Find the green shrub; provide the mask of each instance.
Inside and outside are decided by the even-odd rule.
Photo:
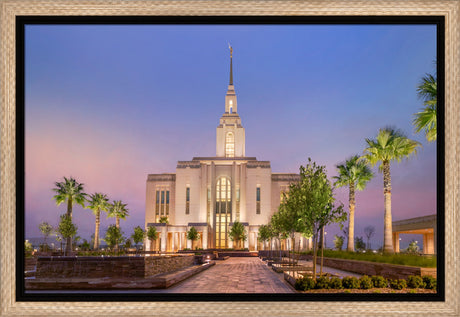
[[[387,279],[382,276],[372,276],[372,281],[375,288],[386,288],[388,286],[388,282]]]
[[[422,277],[424,284],[425,282],[425,288],[428,289],[436,289],[437,285],[437,279],[431,276],[424,276]]]
[[[328,278],[324,276],[319,276],[316,281],[316,285],[315,288],[320,289],[329,289],[330,287],[329,278]]]
[[[315,288],[315,282],[312,278],[308,277],[303,277],[305,278],[300,278],[296,280],[295,287],[296,290],[309,290]]]
[[[425,284],[421,276],[409,276],[407,280],[407,286],[410,288],[424,288],[425,286]]]
[[[298,290],[303,290],[303,279],[301,278],[297,278],[299,279],[296,279],[294,286],[295,289]]]
[[[344,277],[342,280],[342,284],[344,288],[349,289],[358,289],[359,287],[359,280],[355,277]]]
[[[370,289],[374,287],[372,280],[369,276],[365,275],[363,275],[359,280],[359,284],[361,289]]]
[[[332,277],[329,282],[329,284],[330,288],[335,289],[343,289],[342,280],[338,277]]]
[[[406,280],[402,279],[393,279],[395,280],[390,280],[390,287],[394,289],[400,290],[407,287],[407,285]]]

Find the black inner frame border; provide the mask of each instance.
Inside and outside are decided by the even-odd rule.
[[[317,301],[445,301],[445,168],[445,122],[445,16],[16,16],[16,301],[42,302],[47,301],[112,301],[116,302],[161,301]],[[72,293],[26,293],[24,277],[25,201],[25,60],[25,26],[39,24],[67,25],[72,24],[115,25],[163,24],[204,25],[346,25],[436,25],[437,41],[437,83],[438,87],[436,160],[437,162],[437,294],[337,294],[333,293],[327,294],[318,293],[312,294],[297,293],[291,294],[237,294],[213,293],[181,294],[159,293],[150,294],[142,293],[130,293],[130,289],[123,293],[87,293],[76,291]]]

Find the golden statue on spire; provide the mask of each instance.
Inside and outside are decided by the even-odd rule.
[[[233,48],[232,47],[229,42],[228,44],[230,51],[230,57],[232,57]]]

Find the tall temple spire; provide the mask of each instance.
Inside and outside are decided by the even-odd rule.
[[[229,43],[230,55],[230,78],[229,85],[233,85],[233,79],[232,62],[232,56],[233,50],[231,45]]]
[[[241,123],[241,119],[238,114],[237,109],[237,98],[234,85],[233,84],[233,76],[232,61],[233,49],[229,42],[228,45],[230,52],[230,70],[229,83],[226,95],[225,96],[225,111],[221,118],[216,131],[216,157],[245,157],[245,131]]]

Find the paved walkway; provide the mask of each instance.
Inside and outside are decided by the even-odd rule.
[[[296,292],[284,281],[282,274],[278,274],[266,266],[264,262],[257,257],[231,257],[224,261],[216,261],[216,265],[207,270],[176,285],[166,290],[162,290],[162,292],[173,293],[292,293]]]

